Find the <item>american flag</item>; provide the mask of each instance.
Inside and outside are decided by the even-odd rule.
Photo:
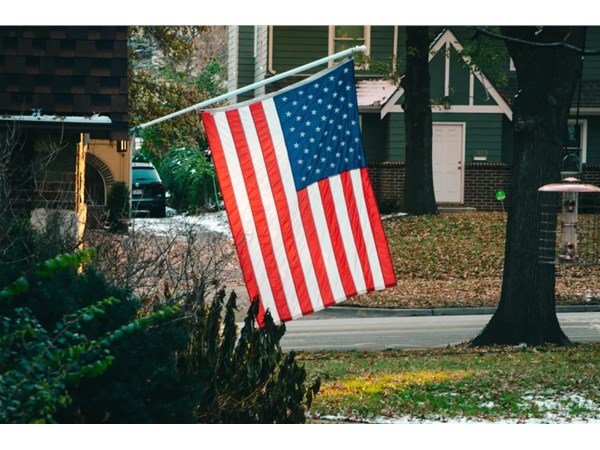
[[[350,60],[273,94],[223,109],[204,111],[202,116],[243,274],[250,298],[259,298],[259,323],[268,308],[275,323],[292,320],[333,305],[353,296],[395,285],[396,280],[387,242],[368,175],[362,143],[354,80],[354,65]]]

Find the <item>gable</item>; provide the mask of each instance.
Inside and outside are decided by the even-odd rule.
[[[434,112],[461,113],[502,113],[512,120],[512,110],[498,91],[481,71],[477,67],[472,65],[468,56],[461,53],[465,49],[450,30],[444,30],[434,41],[430,47],[429,63],[430,65],[432,109]],[[382,119],[388,112],[403,112],[402,108],[398,103],[404,92],[400,86],[382,108],[381,115]],[[447,107],[442,106],[445,100],[449,103]]]

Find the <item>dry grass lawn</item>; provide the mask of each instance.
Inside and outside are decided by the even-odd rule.
[[[421,308],[497,306],[500,294],[503,267],[506,214],[493,212],[449,213],[426,217],[402,216],[389,219],[384,221],[398,282],[396,287],[347,300],[343,305],[350,306],[393,308]],[[560,265],[557,269],[557,305],[586,304],[600,304],[600,268],[593,266],[584,267],[578,266],[566,267]]]

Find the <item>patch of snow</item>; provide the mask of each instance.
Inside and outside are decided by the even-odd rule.
[[[567,415],[572,407],[575,407],[592,411],[596,411],[600,410],[600,405],[578,394],[571,394],[550,398],[539,395],[528,395],[522,398],[537,406],[538,409],[549,414]]]
[[[324,421],[375,424],[392,424],[399,425],[422,424],[502,424],[596,424],[600,424],[600,418],[591,418],[579,417],[569,418],[553,416],[543,418],[523,419],[507,419],[489,420],[465,417],[449,418],[441,417],[424,419],[411,416],[385,417],[377,417],[369,419],[336,415],[325,415],[318,418]]]
[[[166,218],[136,218],[131,220],[131,228],[133,231],[153,234],[157,235],[170,236],[178,234],[182,234],[191,230],[199,232],[217,233],[225,236],[231,238],[231,233],[226,212],[222,211],[194,216],[182,215],[170,215],[175,211],[169,208]]]
[[[397,212],[399,213],[395,213],[384,215],[382,215],[381,218],[383,220],[388,220],[394,218],[408,215],[407,213],[401,212]]]
[[[335,415],[329,415],[319,416],[320,420],[335,422],[346,422],[376,424],[438,424],[442,423],[455,424],[563,424],[600,424],[600,405],[578,394],[559,395],[555,392],[548,391],[544,394],[531,394],[523,397],[524,402],[535,404],[544,417],[523,419],[501,418],[492,420],[483,418],[459,417],[454,418],[438,417],[421,418],[407,415],[395,417],[381,417],[369,418]],[[571,416],[571,410],[574,406],[589,411],[576,416]],[[481,403],[479,407],[492,409],[496,406],[493,401]]]

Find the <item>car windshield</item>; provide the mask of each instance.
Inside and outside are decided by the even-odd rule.
[[[136,167],[132,172],[132,180],[134,183],[139,182],[159,182],[161,181],[156,170],[151,167]]]

